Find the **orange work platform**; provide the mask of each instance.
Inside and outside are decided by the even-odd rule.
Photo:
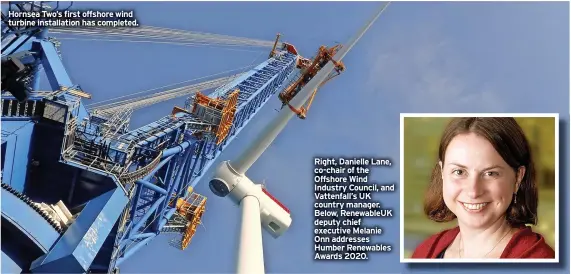
[[[191,112],[197,117],[203,121],[216,125],[213,129],[213,133],[215,133],[216,139],[216,144],[222,143],[229,133],[232,126],[233,120],[236,112],[239,93],[239,90],[235,90],[229,95],[227,99],[211,98],[199,92],[196,93]]]
[[[195,233],[198,226],[201,222],[202,215],[204,214],[206,202],[206,197],[202,195],[195,193],[191,193],[186,199],[179,198],[176,203],[177,213],[184,217],[187,221],[185,229],[183,233],[179,248],[183,250],[186,249]]]

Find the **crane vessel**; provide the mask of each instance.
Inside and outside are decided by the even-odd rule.
[[[320,47],[313,59],[302,57],[293,44],[279,41],[280,34],[274,42],[143,26],[135,28],[50,28],[27,26],[13,27],[8,22],[12,19],[3,12],[2,17],[1,176],[2,194],[2,272],[60,273],[65,272],[82,273],[117,272],[122,263],[161,233],[174,233],[176,246],[181,249],[187,248],[205,211],[206,198],[192,190],[221,153],[275,93],[288,113],[288,117],[262,137],[260,146],[249,149],[236,166],[242,175],[270,143],[293,114],[304,119],[318,89],[325,81],[345,70],[341,59],[364,32],[366,27],[346,50],[340,46]],[[187,39],[180,42],[216,42],[229,45],[245,45],[271,48],[269,58],[248,71],[132,99],[118,101],[90,108],[84,102],[92,96],[72,81],[63,64],[58,40],[51,34],[106,36],[150,37],[166,39]],[[187,97],[184,107],[175,106],[170,114],[142,127],[130,130],[129,123],[133,111],[160,102],[180,97]],[[31,12],[64,10],[69,8],[46,2],[9,2],[9,10]],[[289,219],[289,210],[264,188],[259,193],[286,212]],[[218,196],[223,191],[221,178],[215,177],[209,186]],[[42,69],[46,74],[51,90],[40,90],[39,80]],[[209,95],[202,92],[214,89]],[[259,216],[254,221],[263,223]]]

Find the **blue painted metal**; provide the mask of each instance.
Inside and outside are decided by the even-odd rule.
[[[29,151],[34,125],[35,124],[28,120],[23,120],[21,121],[14,121],[10,123],[2,124],[2,137],[3,142],[6,142],[6,150],[5,155],[7,156],[4,164],[6,167],[2,173],[2,182],[8,182],[11,187],[21,192],[24,190],[24,182],[25,184],[27,170],[25,168],[30,161],[29,156]]]
[[[17,262],[16,262],[11,259],[15,256],[11,256],[11,254],[7,254],[3,249],[2,251],[2,255],[1,259],[2,263],[1,266],[1,273],[20,273],[22,272],[22,268],[18,266]],[[6,244],[8,243],[4,242],[2,243]]]
[[[1,196],[2,198],[1,204],[2,210],[2,222],[9,222],[17,228],[18,228],[19,232],[26,235],[36,247],[40,249],[44,252],[47,252],[60,236],[60,233],[54,228],[50,224],[47,220],[38,214],[35,209],[30,206],[26,201],[20,198],[14,193],[2,188]]]
[[[153,240],[155,236],[150,236],[152,237],[144,238],[142,241],[138,242],[131,248],[127,251],[126,251],[122,257],[117,260],[116,265],[117,266],[118,266],[127,259],[134,254],[142,247],[146,245],[152,240]]]
[[[19,239],[2,245],[2,252],[24,272],[55,272],[74,271],[85,272],[90,266],[104,241],[108,237],[128,199],[122,185],[112,176],[101,176],[101,173],[64,159],[62,152],[74,143],[69,137],[73,135],[75,122],[89,116],[86,110],[78,98],[65,92],[62,88],[79,88],[73,86],[62,63],[54,43],[41,35],[35,36],[18,34],[14,31],[3,27],[2,42],[8,46],[3,48],[2,56],[22,57],[21,61],[25,64],[36,65],[32,73],[37,76],[40,62],[46,71],[53,93],[34,93],[27,101],[19,102],[11,95],[4,93],[2,97],[2,125],[8,160],[2,163],[3,182],[2,231],[12,239]],[[63,227],[34,202],[54,204],[60,200],[76,214],[72,224]],[[37,87],[38,78],[32,78],[31,87]],[[4,195],[5,189],[10,189],[11,194]],[[13,43],[5,40],[16,37]],[[10,155],[13,147],[17,153]]]
[[[47,254],[39,258],[32,263],[31,272],[54,273],[60,273],[65,268],[65,272],[78,273],[86,272],[89,268],[103,243],[103,239],[107,238],[120,213],[117,209],[124,207],[128,199],[123,191],[119,188],[115,188],[89,201],[78,217],[69,227],[64,234],[50,250]]]
[[[38,72],[42,67],[53,92],[31,94],[26,102],[19,102],[11,95],[4,93],[2,97],[2,144],[6,159],[2,164],[3,188],[10,189],[6,206],[2,203],[2,229],[20,240],[8,246],[2,245],[3,257],[7,257],[24,272],[64,272],[111,271],[163,231],[176,213],[176,199],[187,196],[187,187],[196,185],[209,167],[258,111],[282,86],[295,68],[296,55],[285,52],[264,62],[239,78],[212,93],[211,97],[227,98],[234,90],[239,89],[238,106],[230,133],[219,146],[206,130],[211,125],[192,114],[183,112],[163,117],[152,123],[131,131],[120,129],[117,134],[102,136],[107,118],[90,114],[79,97],[73,95],[66,90],[82,88],[72,82],[61,60],[57,43],[47,35],[46,30],[33,28],[14,30],[3,26],[2,33],[3,43],[2,56],[25,53],[27,58],[23,62],[34,66],[30,86],[36,90],[39,84]],[[73,214],[73,220],[59,229],[29,204],[30,200],[53,205],[60,200]],[[20,255],[16,250],[34,250],[27,257]],[[28,149],[30,153],[14,154],[16,147],[18,152]],[[10,42],[3,38],[16,37]],[[27,8],[19,3],[21,9]]]
[[[238,105],[233,125],[229,135],[220,145],[216,145],[213,139],[201,140],[191,138],[171,148],[164,150],[162,157],[175,155],[169,166],[162,169],[163,173],[152,182],[155,186],[161,184],[159,180],[166,183],[159,192],[146,188],[139,187],[132,201],[131,209],[132,215],[130,222],[138,224],[135,226],[127,224],[128,237],[122,237],[119,246],[128,248],[116,251],[120,254],[116,263],[117,267],[128,254],[133,254],[128,251],[134,248],[138,248],[138,244],[130,240],[134,235],[160,232],[174,212],[174,206],[163,204],[163,209],[155,212],[155,207],[141,210],[137,207],[141,205],[148,206],[149,202],[141,198],[141,195],[153,197],[153,202],[163,196],[165,191],[169,193],[168,198],[175,192],[177,197],[186,196],[186,188],[190,186],[195,187],[205,172],[212,164],[224,148],[228,146],[235,137],[271,96],[276,93],[295,67],[296,56],[286,52],[280,59],[271,59],[264,62],[240,78],[209,95],[225,98],[236,89],[240,90]],[[192,121],[197,118],[185,113],[178,113],[177,118],[183,121]],[[146,220],[150,219],[153,221],[141,231],[141,219]],[[195,151],[194,155],[180,153],[184,151],[189,152]],[[148,212],[154,212],[153,217],[148,216]],[[173,169],[178,170],[176,174],[171,174]],[[170,203],[176,200],[171,198]],[[144,239],[149,242],[152,239]]]
[[[42,68],[42,64],[41,61],[37,61],[36,64],[36,68],[35,66],[34,73],[32,87],[33,90],[39,90],[40,88],[40,77]],[[38,33],[38,39],[45,39],[48,31],[47,29],[42,29],[39,35]]]

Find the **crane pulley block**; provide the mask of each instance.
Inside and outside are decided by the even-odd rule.
[[[202,121],[214,125],[212,132],[216,138],[216,143],[219,144],[227,137],[230,131],[234,118],[236,112],[239,93],[238,88],[225,99],[219,98],[211,98],[199,92],[195,93],[194,101],[191,106],[192,110],[190,112],[196,117]]]

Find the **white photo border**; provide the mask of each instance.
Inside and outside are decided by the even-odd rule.
[[[399,160],[400,164],[400,253],[400,263],[515,263],[559,263],[560,240],[559,235],[559,200],[560,196],[559,187],[559,124],[560,122],[558,113],[400,113],[400,156]],[[554,169],[555,175],[555,246],[555,259],[413,259],[404,257],[404,163],[404,118],[453,118],[455,117],[503,117],[526,118],[554,118],[555,126],[555,165]]]

